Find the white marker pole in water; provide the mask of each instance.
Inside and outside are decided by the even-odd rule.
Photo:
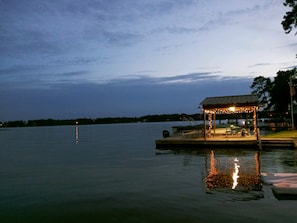
[[[78,127],[78,121],[76,121],[75,135],[76,143],[77,145],[78,143],[79,136]]]

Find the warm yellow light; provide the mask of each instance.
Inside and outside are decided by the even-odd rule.
[[[235,111],[235,107],[233,106],[234,107],[229,107],[229,109],[232,113],[233,112]]]
[[[239,170],[240,166],[238,165],[238,161],[239,161],[236,157],[234,160],[234,171],[232,176],[233,182],[232,189],[235,189],[238,184],[237,178],[238,179],[239,177]]]
[[[210,164],[210,175],[213,176],[218,174],[218,171],[216,167],[216,161],[215,159],[213,150],[211,151],[211,155],[210,159],[211,157]]]

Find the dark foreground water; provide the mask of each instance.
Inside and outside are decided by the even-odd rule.
[[[79,126],[77,131],[75,126],[0,129],[0,223],[21,222],[64,222],[107,222],[216,222],[295,222],[297,217],[297,200],[279,200],[275,198],[269,185],[260,185],[257,175],[260,172],[290,172],[297,173],[297,155],[295,150],[274,149],[270,151],[222,150],[217,149],[188,153],[159,152],[155,150],[154,140],[161,137],[163,129],[168,129],[176,123],[139,123],[129,124]]]

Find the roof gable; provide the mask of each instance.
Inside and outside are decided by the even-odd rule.
[[[236,95],[232,96],[228,96],[212,97],[208,97],[203,100],[200,104],[202,105],[203,109],[220,108],[225,108],[233,106],[237,107],[254,106],[258,106],[258,99],[256,95]]]

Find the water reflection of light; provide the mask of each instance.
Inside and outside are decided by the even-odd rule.
[[[239,161],[236,157],[234,160],[234,171],[232,176],[233,182],[232,189],[235,189],[238,184],[237,178],[238,179],[239,177],[239,170],[240,166],[238,164]]]
[[[210,176],[217,175],[218,173],[216,166],[216,162],[213,150],[211,151],[210,164]]]
[[[260,162],[259,153],[257,152],[254,157],[249,155],[247,155],[240,157],[234,156],[232,158],[226,154],[215,154],[214,151],[211,151],[210,155],[209,171],[205,181],[206,185],[206,188],[208,191],[222,188],[227,188],[233,190],[261,191],[262,189],[262,185],[260,177]],[[252,160],[250,159],[255,158]]]
[[[75,141],[77,145],[79,141],[79,134],[78,125],[77,124],[79,123],[76,123],[75,134]]]

